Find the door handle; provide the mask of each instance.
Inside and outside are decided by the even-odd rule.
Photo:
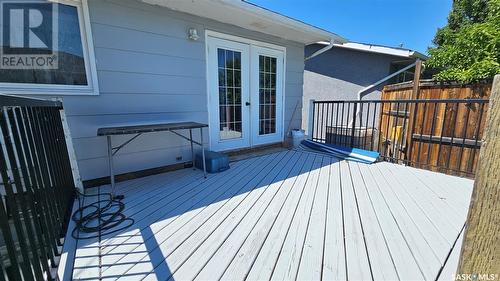
[[[247,101],[245,104],[246,106],[250,106],[250,102]]]

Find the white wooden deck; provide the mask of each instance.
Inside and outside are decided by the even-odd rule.
[[[135,219],[135,224],[126,231],[98,240],[78,240],[72,275],[75,280],[189,280],[193,279],[208,280],[222,279],[229,280],[294,280],[371,280],[421,280],[450,279],[457,263],[457,254],[461,241],[459,237],[466,218],[473,181],[389,163],[380,163],[369,165],[337,160],[320,154],[296,151],[286,151],[232,163],[231,169],[204,179],[201,172],[188,169],[119,183],[117,188],[125,197],[126,208],[125,214]]]

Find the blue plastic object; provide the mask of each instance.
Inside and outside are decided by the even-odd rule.
[[[209,173],[216,173],[224,171],[230,168],[229,163],[229,157],[222,153],[210,151],[205,151],[205,155],[206,171]],[[201,152],[196,154],[195,161],[195,167],[203,170],[202,160],[202,156]]]
[[[301,144],[309,148],[319,151],[327,153],[339,158],[354,161],[370,164],[376,162],[379,156],[379,152],[365,150],[356,148],[345,147],[336,145],[316,142],[309,140],[304,140]]]

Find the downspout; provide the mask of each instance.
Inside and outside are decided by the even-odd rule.
[[[315,52],[309,56],[305,58],[305,62],[306,61],[315,57],[333,48],[335,40],[332,38],[331,37],[329,44],[323,48],[320,49]]]
[[[357,100],[360,101],[364,95],[365,94],[370,90],[379,85],[390,79],[407,70],[411,68],[416,66],[417,62],[415,62],[391,74],[372,84],[358,91],[357,96]],[[348,126],[350,127],[354,121],[355,118],[357,118],[361,111],[359,106],[354,117],[350,122]]]

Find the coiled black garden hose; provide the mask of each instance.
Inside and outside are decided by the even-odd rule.
[[[81,193],[77,190],[77,196],[79,207],[72,216],[72,219],[76,225],[72,232],[73,239],[89,239],[96,238],[123,230],[134,224],[134,220],[125,216],[123,212],[125,205],[122,201],[123,197],[113,197],[111,193],[101,193],[90,195]],[[83,206],[84,199],[90,197],[98,197],[99,200],[87,205]],[[102,195],[107,199],[100,199]]]

